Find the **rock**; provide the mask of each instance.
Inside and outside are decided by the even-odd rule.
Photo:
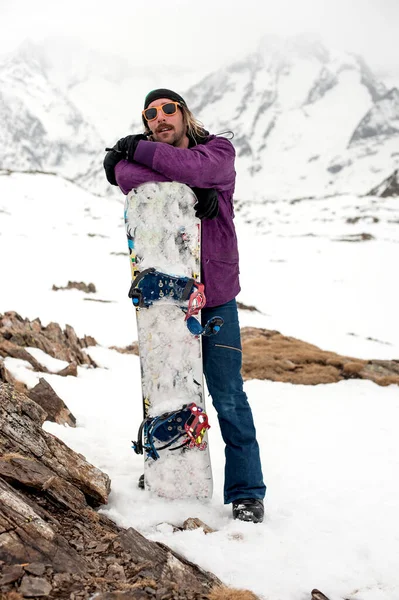
[[[191,530],[195,529],[202,528],[205,534],[212,533],[216,531],[207,525],[201,520],[198,518],[189,518],[184,521],[183,525],[183,529],[186,530]]]
[[[3,575],[1,592],[12,593],[15,597],[38,598],[46,596],[76,600],[94,597],[112,598],[201,600],[209,593],[213,586],[222,584],[217,578],[161,544],[150,541],[133,529],[123,530],[103,514],[96,512],[90,505],[98,505],[106,501],[110,486],[108,477],[71,450],[57,438],[43,431],[41,426],[46,414],[41,407],[8,384],[0,383],[0,529],[1,533],[0,566]],[[157,595],[159,589],[163,590],[162,596]]]
[[[351,378],[368,379],[380,385],[399,384],[399,361],[362,360],[322,350],[316,346],[291,337],[287,337],[276,331],[250,327],[245,327],[241,331],[243,354],[243,367],[242,371],[244,379],[264,379],[306,385],[316,385],[322,383],[332,383]]]
[[[20,585],[19,592],[25,597],[39,597],[48,596],[52,590],[52,586],[46,579],[38,577],[34,577],[25,575],[22,580],[21,587]]]
[[[31,575],[40,576],[44,575],[46,569],[46,565],[42,563],[34,562],[24,566],[24,570]]]
[[[99,593],[89,599],[91,600],[148,600],[154,596],[148,594],[142,589],[137,588],[132,590],[124,591],[119,591],[111,592]]]
[[[47,420],[64,425],[66,424],[72,427],[76,427],[76,419],[60,397],[56,393],[48,382],[44,378],[40,378],[38,384],[28,392],[29,397],[42,407],[47,412]]]
[[[107,551],[109,546],[109,544],[97,543],[95,543],[95,546],[91,547],[86,553],[87,555],[95,553],[103,553]]]
[[[34,371],[48,373],[48,369],[42,365],[27,351],[23,348],[12,342],[7,340],[0,337],[0,355],[4,357],[8,356],[13,358],[17,358],[25,361],[29,363],[33,367]]]
[[[378,185],[373,188],[366,194],[367,196],[390,197],[394,197],[399,196],[399,169],[396,169],[389,177],[385,179]]]
[[[381,97],[376,99],[372,104],[370,109],[361,120],[357,126],[349,142],[348,148],[351,148],[360,142],[371,139],[376,142],[380,142],[384,138],[395,137],[398,133],[399,129],[398,125],[399,105],[399,90],[396,88],[392,88]]]
[[[126,577],[125,572],[123,566],[116,563],[112,563],[114,564],[110,564],[106,572],[106,578],[112,579],[120,581],[126,581]]]
[[[2,569],[2,575],[0,579],[0,586],[7,585],[5,584],[13,583],[23,577],[24,571],[21,565],[12,565],[6,566]]]
[[[12,454],[6,454],[0,458],[0,475],[7,481],[12,484],[17,483],[29,488],[45,491],[57,502],[72,509],[86,506],[86,501],[84,496],[80,490],[67,481],[55,475],[53,471],[36,460],[23,456]]]
[[[94,284],[92,283],[87,284],[83,282],[79,282],[69,281],[67,285],[62,287],[58,287],[54,285],[52,286],[52,290],[55,291],[61,290],[76,289],[80,291],[82,291],[86,293],[96,293],[96,288]]]
[[[327,596],[325,596],[322,592],[317,589],[313,589],[311,593],[311,600],[329,600]]]
[[[96,506],[107,503],[110,486],[110,478],[88,462],[80,455],[70,449],[59,439],[43,430],[41,426],[47,416],[44,410],[36,403],[22,394],[18,393],[9,384],[0,384],[0,455],[13,454],[34,460],[40,456],[41,467],[49,469],[53,476],[57,476],[78,488],[92,505]],[[55,486],[54,494],[60,491],[60,483],[55,477],[49,485]],[[71,498],[76,496],[70,487]],[[22,468],[22,463],[18,463],[18,467]]]
[[[255,306],[249,305],[245,305],[245,304],[241,302],[237,302],[237,308],[241,310],[244,310],[252,312],[260,312]]]
[[[231,588],[227,586],[215,586],[212,590],[208,597],[208,600],[261,600],[254,593],[248,590],[239,589]]]
[[[337,240],[334,241],[349,242],[353,242],[370,241],[375,239],[375,238],[372,234],[364,232],[360,233],[354,234],[347,234],[341,237],[335,239]]]
[[[16,389],[22,393],[27,393],[28,389],[26,385],[21,382],[18,382],[5,367],[3,359],[0,356],[0,382],[12,384]]]
[[[67,376],[72,376],[77,377],[78,373],[77,367],[77,363],[72,361],[69,365],[60,371],[57,372],[57,375],[66,377]]]
[[[125,354],[133,354],[138,356],[139,354],[138,342],[133,342],[132,344],[124,348],[115,346],[111,346],[110,349],[113,349],[120,353]]]
[[[12,356],[8,352],[16,352],[15,348],[35,347],[40,349],[50,356],[63,360],[69,363],[75,362],[78,365],[87,365],[96,366],[93,360],[82,350],[88,346],[87,338],[80,340],[76,335],[72,327],[66,325],[64,332],[57,323],[51,323],[44,328],[38,318],[32,321],[22,318],[18,313],[10,311],[0,315],[0,344],[3,349],[0,355]],[[36,370],[47,372],[47,370],[36,361],[28,352],[28,356],[23,355],[32,365],[36,365]]]

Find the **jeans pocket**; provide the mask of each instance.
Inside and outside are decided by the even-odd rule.
[[[229,349],[234,350],[242,354],[242,350],[239,348],[234,347],[229,345],[219,344],[215,343],[215,347]]]

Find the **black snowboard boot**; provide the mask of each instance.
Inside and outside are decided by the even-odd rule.
[[[250,498],[234,500],[232,504],[233,519],[236,519],[249,522],[260,523],[263,521],[264,515],[264,507],[263,500]]]

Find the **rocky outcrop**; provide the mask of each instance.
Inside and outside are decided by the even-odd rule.
[[[72,427],[76,427],[76,419],[65,404],[63,400],[59,397],[48,382],[44,378],[40,378],[39,383],[28,392],[28,396],[45,410],[46,414],[46,419],[53,422],[64,425],[68,425]]]
[[[42,429],[42,425],[48,414],[35,402],[17,391],[10,385],[0,383],[0,474],[8,480],[26,484],[32,479],[34,488],[52,490],[54,486],[60,502],[72,508],[76,508],[84,501],[93,506],[98,506],[107,502],[107,497],[110,490],[109,477],[91,465],[80,455],[72,451],[60,440]]]
[[[349,147],[360,141],[366,140],[370,138],[379,138],[393,136],[399,134],[399,89],[393,88],[380,99],[374,103],[371,109],[363,118],[354,132],[349,143]]]
[[[149,541],[134,529],[123,529],[94,509],[107,501],[110,490],[110,479],[55,437],[43,431],[41,426],[46,414],[37,404],[7,384],[0,384],[0,597],[9,600],[25,597],[71,598],[123,599],[196,600],[258,600],[251,592],[227,589],[215,576],[192,563],[162,544]]]
[[[364,360],[340,355],[335,353],[322,350],[316,346],[291,337],[287,337],[276,331],[246,327],[241,330],[242,336],[243,358],[243,379],[263,379],[306,385],[314,385],[322,383],[332,383],[347,379],[368,379],[380,385],[399,384],[399,360]]]
[[[93,360],[83,350],[90,346],[96,345],[94,338],[86,336],[82,339],[78,338],[73,328],[68,324],[63,331],[59,325],[53,322],[46,326],[42,325],[40,319],[30,321],[21,317],[18,313],[11,311],[0,315],[0,357],[10,356],[28,361],[35,371],[48,372],[47,368],[34,359],[30,353],[23,349],[27,347],[32,347],[40,349],[50,356],[67,362],[71,364],[96,366]]]
[[[384,179],[381,183],[370,190],[366,195],[369,196],[376,196],[384,198],[386,197],[399,196],[399,169],[396,169],[388,178]]]
[[[59,287],[54,284],[52,287],[53,292],[54,291],[65,290],[75,289],[79,291],[82,291],[86,293],[96,293],[96,288],[94,284],[92,283],[87,284],[83,282],[68,281],[68,284],[65,286],[61,286]]]

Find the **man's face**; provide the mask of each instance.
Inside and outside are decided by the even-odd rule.
[[[188,147],[188,138],[186,134],[186,127],[183,121],[183,115],[181,110],[178,107],[176,113],[172,115],[165,115],[161,109],[158,109],[156,118],[153,120],[148,122],[147,125],[151,131],[155,141],[169,144],[178,147]],[[158,107],[172,100],[165,98],[154,100],[147,108]]]

